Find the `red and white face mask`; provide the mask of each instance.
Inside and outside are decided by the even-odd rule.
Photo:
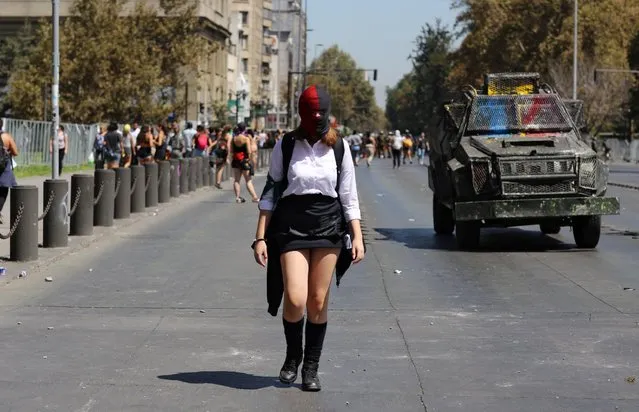
[[[331,104],[330,97],[325,90],[314,85],[304,90],[299,101],[299,113],[301,120],[301,126],[310,136],[323,136],[328,132],[330,127],[329,120]]]

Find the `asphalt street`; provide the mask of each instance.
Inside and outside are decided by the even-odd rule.
[[[393,171],[388,158],[357,170],[368,252],[366,260],[349,272],[339,289],[332,289],[328,331],[321,367],[322,393],[303,393],[298,384],[287,388],[275,380],[285,352],[281,320],[266,313],[265,274],[253,261],[249,247],[254,234],[256,208],[254,204],[235,205],[231,191],[217,191],[172,214],[160,215],[154,225],[132,224],[113,237],[54,264],[43,273],[0,287],[0,412],[63,411],[67,412],[120,411],[491,411],[639,411],[639,252],[639,191],[612,187],[609,193],[622,196],[623,215],[603,219],[606,227],[597,250],[576,250],[569,228],[554,236],[544,236],[534,227],[483,231],[483,248],[475,252],[456,251],[454,237],[434,237],[425,168],[413,164]],[[44,276],[53,276],[53,283],[44,282]]]

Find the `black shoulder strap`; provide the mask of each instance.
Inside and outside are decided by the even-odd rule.
[[[339,136],[333,148],[337,167],[337,179],[336,192],[340,193],[339,192],[342,168],[342,164],[345,151],[344,143],[344,139]]]
[[[288,184],[288,172],[290,165],[295,144],[295,136],[293,133],[289,133],[283,136],[282,141],[281,147],[282,151],[283,169],[282,192],[287,188]]]

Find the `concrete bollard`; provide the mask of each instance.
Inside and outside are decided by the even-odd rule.
[[[68,182],[62,179],[52,180],[51,179],[44,182],[43,191],[43,213],[46,212],[43,219],[43,248],[55,248],[68,246],[68,209],[67,205],[68,191]]]
[[[202,157],[202,187],[206,187],[210,186],[210,177],[209,173],[210,165],[209,167],[210,159],[207,155],[206,157]]]
[[[146,193],[145,186],[146,182],[144,165],[136,165],[131,167],[131,213],[140,213],[145,211],[146,204]]]
[[[131,200],[132,196],[131,191],[131,178],[132,172],[130,168],[115,168],[116,184],[116,190],[114,204],[114,219],[125,219],[130,217],[131,213]]]
[[[115,176],[115,172],[110,169],[104,169],[102,170],[96,170],[95,175],[94,194],[95,198],[94,203],[94,211],[93,222],[94,226],[99,226],[108,227],[113,226],[114,218],[114,208]]]
[[[180,176],[179,171],[180,167],[180,163],[179,159],[170,159],[170,197],[179,197],[180,193],[180,189],[179,185],[180,181]]]
[[[197,162],[196,158],[190,158],[189,161],[189,184],[188,188],[189,192],[191,192],[195,191],[197,187],[196,183],[197,175]]]
[[[171,169],[171,162],[164,160],[159,162],[158,163],[158,203],[166,203],[170,201]]]
[[[146,191],[145,202],[146,207],[153,207],[158,205],[158,163],[150,163],[144,165],[145,169],[145,182],[146,186],[145,187]]]
[[[196,172],[196,189],[198,189],[202,187],[202,157],[198,156],[197,158],[196,156],[196,164],[195,168]]]
[[[190,163],[188,158],[184,158],[179,160],[180,164],[180,174],[179,179],[180,183],[179,184],[180,194],[187,194],[189,191],[189,169]]]
[[[38,256],[38,190],[37,186],[16,186],[11,188],[10,221],[10,228],[13,228],[17,218],[20,216],[20,220],[17,225],[15,231],[10,238],[10,260],[22,262],[37,260]]]
[[[78,174],[73,174],[71,180],[71,187],[70,236],[89,236],[93,234],[94,189],[94,178],[92,175]]]

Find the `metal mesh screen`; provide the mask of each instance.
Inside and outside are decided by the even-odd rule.
[[[560,99],[555,95],[532,95],[530,96],[478,96],[473,99],[467,128],[467,132],[486,133],[507,133],[533,131],[545,131],[549,132],[564,131],[570,131],[572,127]]]
[[[485,75],[484,84],[484,94],[493,95],[511,95],[534,94],[539,92],[539,81],[540,77],[538,73],[497,73]]]
[[[572,118],[576,126],[580,129],[585,127],[585,121],[583,113],[583,101],[579,100],[563,100],[563,104],[564,103],[568,112]]]
[[[464,116],[467,105],[462,103],[454,103],[445,105],[445,109],[448,116],[458,130],[460,128],[463,121]]]
[[[599,163],[596,158],[592,158],[582,159],[580,163],[579,172],[579,186],[593,190],[597,188],[597,178],[599,175]]]
[[[533,176],[572,175],[576,175],[576,159],[527,159],[525,160],[500,160],[499,164],[501,176],[505,178],[510,177]]]
[[[505,195],[535,195],[558,194],[567,194],[576,193],[576,189],[574,183],[571,181],[563,181],[559,182],[546,184],[539,184],[532,182],[502,182],[502,193]]]
[[[481,193],[486,186],[488,182],[489,172],[489,166],[487,162],[472,162],[471,165],[472,177],[473,187],[476,193]]]

